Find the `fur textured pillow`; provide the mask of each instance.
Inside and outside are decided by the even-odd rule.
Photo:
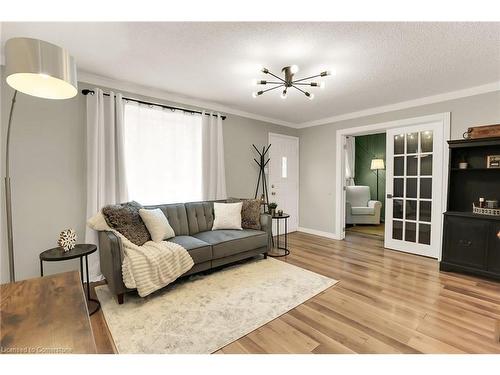
[[[147,241],[151,240],[150,234],[139,213],[139,210],[143,207],[138,203],[134,201],[126,203],[106,206],[101,210],[109,226],[119,232],[129,240],[136,245],[141,246]]]
[[[261,203],[260,199],[248,199],[228,198],[227,203],[242,202],[242,209],[241,213],[242,219],[242,229],[250,229],[261,230],[260,218],[261,214]]]

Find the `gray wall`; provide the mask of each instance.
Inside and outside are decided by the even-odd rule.
[[[412,108],[328,124],[299,130],[300,146],[300,196],[299,200],[300,210],[300,227],[332,233],[334,232],[334,215],[335,205],[338,200],[335,196],[335,181],[336,131],[340,129],[421,116],[445,112],[451,112],[451,139],[459,139],[468,127],[489,124],[500,124],[500,91]]]
[[[55,246],[56,239],[60,231],[69,227],[75,228],[80,239],[84,239],[86,186],[85,175],[85,99],[81,94],[72,100],[54,101],[33,98],[19,93],[14,120],[12,139],[12,173],[16,267],[18,280],[39,276],[38,254],[43,250]],[[500,91],[466,98],[325,125],[298,130],[231,115],[224,122],[225,154],[227,189],[229,195],[243,197],[253,196],[258,171],[254,162],[251,144],[262,145],[267,144],[269,132],[300,136],[300,226],[327,232],[333,232],[335,203],[334,188],[335,133],[337,129],[443,112],[452,112],[452,138],[460,138],[462,133],[471,125],[500,123]],[[2,165],[4,160],[5,131],[12,92],[2,76],[1,115]],[[1,204],[2,236],[0,258],[0,282],[8,282],[8,267],[5,234],[4,192],[2,183],[2,199]],[[47,264],[47,274],[77,268],[77,263],[71,262]],[[79,89],[93,86],[82,83]]]
[[[69,100],[59,101],[38,99],[19,93],[16,105],[11,143],[11,171],[13,199],[16,276],[18,280],[39,276],[38,254],[45,249],[56,246],[56,240],[60,231],[70,227],[75,229],[80,240],[84,239],[86,215],[85,128],[85,97],[81,95]],[[223,126],[224,134],[227,189],[228,195],[242,197],[253,196],[258,170],[254,162],[251,144],[267,145],[269,132],[297,135],[298,130],[228,114]],[[1,85],[2,161],[3,165],[5,136],[12,92],[2,75]],[[5,231],[4,190],[2,181],[2,199],[1,203],[2,235],[0,258],[0,279],[2,283],[8,281],[7,249]],[[45,263],[46,274],[79,268],[77,262],[69,261],[65,263]],[[79,89],[94,87],[81,82]],[[123,92],[131,96],[141,98],[141,96]],[[155,99],[154,102],[167,102]],[[5,170],[2,164],[2,177]]]
[[[86,185],[85,178],[85,137],[83,101],[78,98],[62,101],[37,99],[20,93],[17,97],[11,137],[11,169],[16,275],[18,280],[39,276],[39,267],[38,254],[45,249],[57,246],[56,241],[61,230],[71,227],[76,230],[81,240],[84,234]],[[6,84],[2,76],[2,135],[5,134],[12,91]],[[4,229],[1,250],[1,282],[8,282],[8,273],[7,248]],[[60,263],[47,264],[47,273],[77,268],[77,262],[69,260],[66,264]],[[2,180],[2,197],[1,206],[2,228],[5,228],[4,186]],[[4,176],[4,149],[5,137],[2,136],[2,176]]]

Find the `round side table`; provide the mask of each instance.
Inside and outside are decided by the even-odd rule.
[[[62,261],[79,258],[80,262],[80,273],[82,285],[85,291],[85,286],[83,280],[83,258],[85,258],[86,277],[87,287],[87,303],[90,316],[100,309],[100,303],[98,300],[90,298],[90,287],[88,265],[88,256],[97,250],[97,246],[92,244],[77,244],[74,249],[65,252],[63,248],[59,247],[53,248],[40,253],[39,257],[40,259],[40,273],[43,278],[43,261],[52,262]]]
[[[276,220],[277,224],[276,243],[276,248],[272,247],[274,248],[268,254],[269,256],[274,257],[282,257],[286,256],[290,254],[290,250],[288,248],[287,234],[288,228],[288,218],[291,216],[285,213],[284,213],[281,215],[276,214],[272,216],[272,220]],[[280,242],[280,220],[284,220],[284,234],[282,235],[284,238],[284,246],[280,246],[281,240]]]

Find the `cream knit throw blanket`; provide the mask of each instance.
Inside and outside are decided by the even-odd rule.
[[[150,241],[141,246],[137,246],[131,242],[119,232],[109,227],[101,211],[87,221],[87,225],[91,228],[97,231],[111,231],[119,237],[122,243],[123,250],[122,275],[124,283],[127,288],[137,288],[139,296],[144,297],[176,280],[180,276],[192,268],[194,262],[186,249],[179,245],[171,242],[164,241],[157,243]]]

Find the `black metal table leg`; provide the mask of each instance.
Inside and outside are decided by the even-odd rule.
[[[280,220],[277,220],[277,231],[276,242],[276,246],[279,250],[280,246],[280,224],[279,226]]]
[[[287,237],[288,231],[288,225],[287,227],[288,218],[286,218],[285,221],[285,249],[288,249]]]
[[[84,286],[83,277],[83,257],[81,257],[79,258],[80,262],[80,273],[82,286]]]
[[[44,276],[43,271],[43,261],[44,260],[40,259],[40,273],[42,278]]]
[[[87,295],[89,301],[90,299],[90,286],[89,277],[88,262],[88,258],[89,257],[85,256],[86,273],[87,285]]]
[[[100,303],[98,300],[90,298],[90,280],[88,268],[88,255],[85,255],[86,271],[87,291],[87,296],[89,311],[89,315],[91,316],[92,315],[100,309]],[[94,302],[95,306],[91,311],[90,307],[90,302]]]
[[[290,250],[288,249],[288,245],[287,234],[288,228],[287,221],[289,216],[282,215],[284,216],[280,216],[272,217],[277,220],[276,246],[276,248],[273,243],[273,248],[284,251],[281,254],[279,251],[276,253],[269,252],[267,256],[274,257],[282,257],[286,256],[290,254]],[[280,226],[279,221],[282,219],[286,220],[285,221],[284,226],[285,233],[282,235],[280,233]],[[283,236],[284,234],[284,240],[283,238],[284,246],[285,247],[283,247],[281,238],[279,237]]]

